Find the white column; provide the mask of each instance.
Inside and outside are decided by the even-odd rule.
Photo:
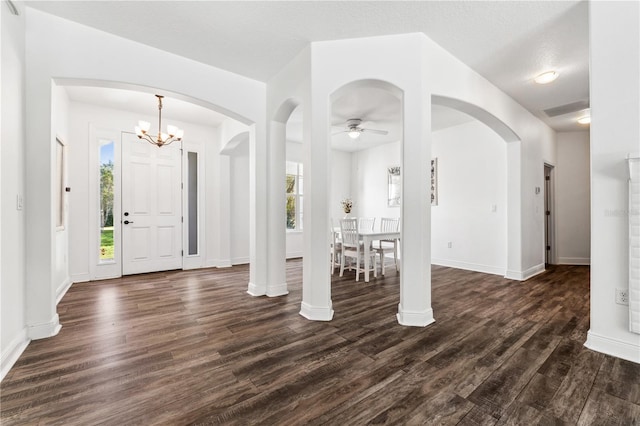
[[[400,279],[400,300],[397,317],[399,324],[410,326],[425,326],[434,322],[433,311],[431,305],[431,208],[429,190],[431,150],[431,96],[424,87],[422,91],[405,93],[403,101],[404,109],[402,156],[402,184],[401,241],[402,265]]]
[[[218,222],[216,237],[218,242],[217,246],[218,258],[216,267],[231,267],[231,242],[230,238],[231,220],[231,195],[230,191],[231,177],[230,156],[222,154],[218,156],[218,164],[217,168],[218,178],[218,200],[214,208],[218,210]]]
[[[304,214],[304,225],[303,294],[300,314],[306,318],[313,320],[330,321],[333,315],[331,296],[331,282],[329,266],[329,225],[330,170],[329,157],[330,153],[329,112],[328,96],[324,93],[312,93],[311,99],[312,105],[308,101],[304,103],[304,117],[310,117],[310,120],[305,120],[303,125],[304,141],[304,175],[305,181]]]
[[[28,328],[28,338],[35,339],[50,337],[58,333],[61,327],[56,309],[55,294],[53,286],[55,250],[55,213],[54,192],[55,137],[51,129],[51,81],[45,80],[37,81],[33,79],[27,82],[27,115],[35,125],[27,126],[26,132],[27,138],[25,157],[29,159],[26,164],[26,172],[29,177],[26,181],[25,212],[28,225],[26,235],[26,321]]]
[[[268,269],[269,273],[266,294],[271,297],[286,295],[288,292],[286,280],[286,229],[285,218],[286,212],[285,205],[286,201],[285,192],[286,124],[272,120],[270,124],[269,153],[269,166],[268,229],[269,248],[268,253]]]
[[[522,187],[522,174],[521,141],[515,141],[506,143],[507,159],[507,264],[507,268],[505,278],[517,280],[524,280],[524,275],[522,257],[522,246],[523,242],[522,233],[522,195],[525,188]]]
[[[268,224],[266,211],[268,211],[267,174],[268,154],[264,124],[259,125],[255,124],[250,127],[250,249],[250,279],[247,292],[251,295],[256,296],[267,295],[268,266]]]

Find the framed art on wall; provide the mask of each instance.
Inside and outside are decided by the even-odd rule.
[[[438,206],[438,184],[437,180],[438,170],[438,161],[437,157],[431,160],[430,184],[430,188],[431,204],[433,206]]]
[[[401,174],[399,166],[395,166],[391,167],[388,167],[388,207],[400,207],[401,191]]]

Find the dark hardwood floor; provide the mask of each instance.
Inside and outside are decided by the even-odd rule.
[[[248,267],[148,274],[106,281],[74,284],[58,306],[63,329],[55,338],[32,342],[0,385],[1,424],[127,425],[132,424],[202,424],[328,425],[394,424],[525,425],[544,424],[625,425],[640,424],[640,365],[590,351],[583,347],[589,325],[589,267],[557,267],[525,282],[509,281],[496,276],[433,266],[433,307],[437,322],[425,328],[403,327],[396,322],[399,275],[392,271],[368,284],[354,282],[353,271],[341,279],[334,275],[332,292],[335,314],[332,322],[311,322],[300,316],[302,265],[300,260],[287,262],[290,295],[276,298],[247,296]]]

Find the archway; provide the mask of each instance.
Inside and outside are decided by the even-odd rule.
[[[438,105],[456,110],[468,115],[486,126],[498,135],[506,144],[506,230],[505,250],[506,254],[506,267],[503,274],[506,278],[521,279],[522,274],[520,265],[521,261],[520,198],[520,138],[511,128],[498,118],[489,112],[475,105],[461,100],[439,95],[431,95],[432,105]],[[498,209],[497,205],[489,203],[486,207],[493,213]],[[480,272],[497,273],[497,270],[489,269]]]

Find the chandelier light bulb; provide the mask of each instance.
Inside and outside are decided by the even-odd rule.
[[[164,96],[160,95],[155,95],[158,99],[158,130],[157,137],[152,137],[147,133],[150,129],[151,123],[144,121],[139,121],[138,126],[135,126],[135,132],[139,139],[143,139],[150,143],[159,147],[170,144],[175,141],[181,141],[184,134],[184,131],[173,125],[167,125],[167,134],[161,131],[162,124],[161,120],[162,106],[162,100]]]

